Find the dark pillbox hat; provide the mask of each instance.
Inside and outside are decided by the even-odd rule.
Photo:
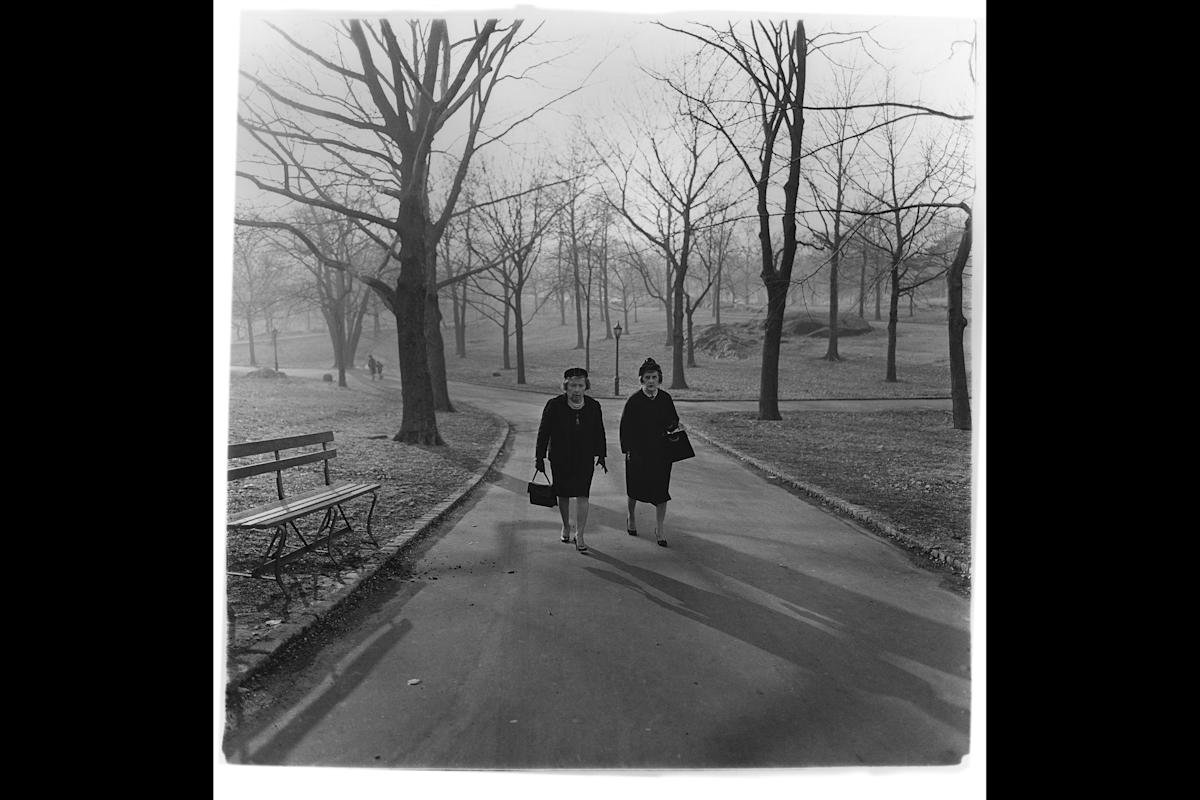
[[[573,367],[568,369],[564,373],[564,379],[569,379],[573,377],[579,377],[588,378],[588,371],[579,367]]]
[[[662,370],[659,364],[652,358],[647,358],[639,368],[638,373],[639,378],[648,371],[653,371],[658,372],[661,376]]]

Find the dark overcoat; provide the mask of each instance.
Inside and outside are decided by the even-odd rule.
[[[678,425],[679,417],[669,393],[660,389],[652,400],[640,389],[626,401],[620,424],[620,448],[626,455],[626,474],[627,496],[639,501],[655,504],[665,503],[670,500],[669,487],[672,464],[665,453],[664,434]]]
[[[549,457],[555,494],[560,497],[588,497],[594,470],[594,459],[598,456],[606,456],[606,440],[600,402],[584,394],[584,407],[577,411],[569,407],[565,393],[546,401],[539,426],[536,447],[536,459]]]

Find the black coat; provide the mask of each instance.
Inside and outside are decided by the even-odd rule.
[[[600,402],[584,394],[584,405],[581,411],[577,412],[569,407],[565,393],[548,400],[543,411],[538,431],[536,447],[536,459],[546,458],[548,453],[556,478],[586,471],[590,475],[596,456],[606,456],[606,439]]]
[[[629,397],[624,408],[620,424],[620,444],[622,452],[627,453],[626,472],[627,496],[639,501],[657,504],[670,501],[669,489],[671,465],[665,451],[664,434],[678,425],[679,418],[671,397],[666,391],[660,389],[653,401],[640,390]]]

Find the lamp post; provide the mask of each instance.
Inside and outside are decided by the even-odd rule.
[[[277,328],[272,327],[272,336],[274,355],[274,369],[277,373],[279,371],[277,342]]]
[[[619,321],[613,330],[615,338],[616,349],[615,354],[614,383],[614,397],[620,397],[620,390],[619,386],[620,382],[619,357],[619,343],[622,331]]]

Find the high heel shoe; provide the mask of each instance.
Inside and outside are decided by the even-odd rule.
[[[659,546],[664,547],[669,547],[666,539],[660,536],[658,530],[655,531],[656,542]]]
[[[584,543],[577,537],[575,541],[575,546],[578,553],[585,554],[588,552],[588,546]]]

